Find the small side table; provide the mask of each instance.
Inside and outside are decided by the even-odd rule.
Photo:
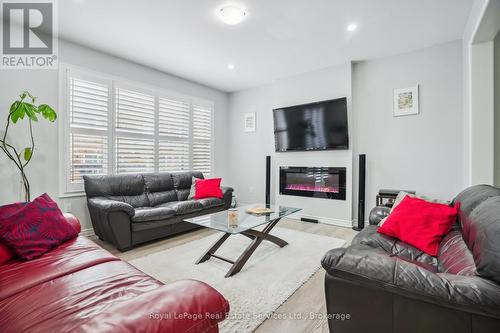
[[[416,194],[416,191],[412,190],[404,190],[384,189],[380,189],[378,194],[376,196],[376,206],[381,206],[392,207],[396,198],[400,191],[403,191],[412,194]]]

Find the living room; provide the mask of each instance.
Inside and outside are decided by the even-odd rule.
[[[388,1],[357,0],[269,1],[134,1],[124,0],[2,1],[2,42],[0,76],[0,183],[0,332],[500,332],[500,248],[497,240],[500,229],[500,0]]]

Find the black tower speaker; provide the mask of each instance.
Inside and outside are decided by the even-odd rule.
[[[270,196],[271,168],[271,156],[266,156],[266,176],[265,195],[265,200],[266,206],[269,206],[270,204]]]
[[[366,174],[366,154],[359,154],[359,169],[358,192],[358,213],[357,226],[354,226],[353,229],[359,231],[364,228],[365,220],[365,188],[366,178],[365,180]]]

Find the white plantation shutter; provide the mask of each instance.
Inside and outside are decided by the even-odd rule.
[[[158,120],[159,118],[159,149],[158,153],[159,165],[159,171],[166,171],[170,172],[181,171],[189,171],[190,159],[189,134],[190,130],[190,103],[177,99],[160,97],[158,105],[159,111]]]
[[[155,123],[154,119],[155,115],[155,98],[154,96],[120,88],[116,88],[116,130],[123,133],[133,133],[154,135],[155,128],[154,130]]]
[[[189,142],[169,141],[165,141],[160,139],[159,144],[159,171],[164,172],[189,171]]]
[[[172,99],[168,99],[160,97],[159,100],[159,135],[173,137],[182,138],[187,140],[189,136],[190,116],[190,107],[189,103]]]
[[[90,135],[86,135],[71,133],[70,136],[70,183],[82,183],[82,175],[106,175],[108,172],[108,155],[107,136]]]
[[[213,106],[211,102],[176,94],[132,86],[93,74],[89,75],[81,70],[66,68],[66,85],[68,93],[64,101],[67,110],[64,125],[66,135],[64,158],[66,194],[83,190],[82,175],[129,174],[151,172],[201,171],[206,178],[212,175],[213,135]]]
[[[69,184],[78,184],[82,183],[82,175],[100,175],[108,173],[108,121],[109,97],[110,93],[109,86],[106,82],[97,82],[100,80],[84,79],[74,76],[69,78],[69,169]]]
[[[201,171],[204,175],[206,177],[210,176],[212,172],[212,115],[213,111],[211,106],[205,106],[194,104],[193,107],[193,152],[192,163],[194,171]]]
[[[117,137],[116,142],[116,174],[126,174],[137,173],[154,172],[154,157],[155,147],[153,139]]]
[[[155,127],[155,97],[152,95],[121,88],[116,88],[115,92],[116,104],[116,113],[115,124],[116,139],[115,148],[116,152],[115,165],[115,170],[117,174],[151,172],[155,172],[155,145],[154,141]]]

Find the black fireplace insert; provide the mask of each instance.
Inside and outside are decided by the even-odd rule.
[[[346,168],[342,167],[280,167],[280,185],[279,187],[281,195],[288,195],[319,198],[342,200],[346,200]]]

